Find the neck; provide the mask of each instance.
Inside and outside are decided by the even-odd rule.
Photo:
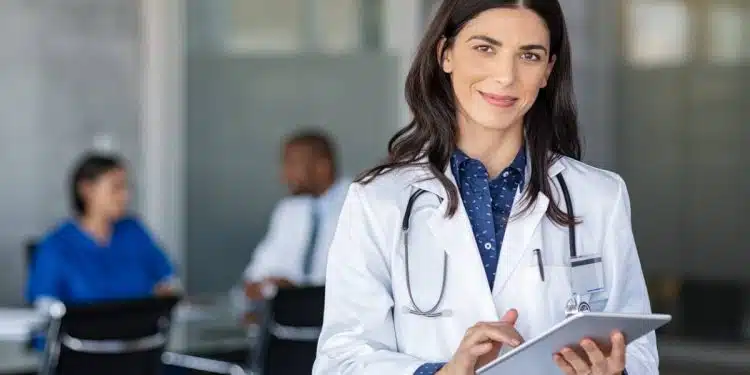
[[[99,242],[108,242],[111,234],[112,225],[111,221],[99,215],[88,214],[83,216],[79,220],[80,224],[85,231],[89,233]]]
[[[515,158],[523,143],[523,127],[521,122],[506,129],[488,129],[478,125],[470,126],[459,126],[458,147],[471,158],[481,161],[487,170],[491,178],[497,175],[503,170],[508,167]]]

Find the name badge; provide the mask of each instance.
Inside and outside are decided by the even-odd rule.
[[[603,272],[602,259],[600,255],[595,255],[591,256],[582,256],[571,259],[571,276],[573,293],[580,296],[589,295],[604,290],[604,277]]]

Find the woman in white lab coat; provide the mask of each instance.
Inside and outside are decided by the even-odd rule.
[[[313,374],[470,374],[496,357],[502,347],[512,347],[547,330],[573,310],[650,313],[650,305],[631,229],[629,195],[620,176],[581,163],[571,75],[571,52],[562,11],[557,0],[445,0],[437,12],[420,45],[406,83],[406,95],[415,119],[390,140],[388,161],[367,172],[350,188],[329,253],[324,324]],[[621,333],[613,333],[610,345],[600,346],[582,337],[580,353],[566,347],[552,357],[562,373],[606,375],[625,374],[658,375],[658,357],[653,333],[626,346]],[[590,267],[575,267],[573,257]]]

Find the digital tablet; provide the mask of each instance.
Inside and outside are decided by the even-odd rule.
[[[610,336],[613,331],[618,330],[623,333],[627,344],[643,336],[668,323],[671,319],[671,315],[657,314],[634,314],[583,312],[569,317],[554,326],[544,333],[522,344],[477,370],[476,374],[487,375],[505,375],[510,374],[543,375],[557,374],[561,372],[553,360],[553,355],[565,347],[578,348],[581,340],[585,338],[591,339],[597,343],[611,343]]]

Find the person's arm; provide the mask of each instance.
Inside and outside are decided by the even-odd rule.
[[[618,176],[619,184],[618,200],[614,207],[608,229],[605,234],[604,243],[604,252],[614,259],[608,263],[608,268],[604,274],[611,275],[609,281],[612,285],[605,311],[611,312],[651,314],[650,302],[637,249],[634,239],[631,224],[631,215],[629,195],[625,183]],[[626,373],[637,375],[659,375],[658,369],[659,359],[656,344],[656,337],[653,332],[636,340],[626,347]]]
[[[391,290],[391,281],[388,263],[381,247],[383,234],[379,220],[375,218],[358,184],[352,184],[342,210],[329,252],[326,279],[326,289],[324,322],[318,345],[318,350],[313,371],[314,375],[338,374],[343,375],[379,375],[383,374],[402,375],[412,375],[425,362],[417,358],[398,352],[393,315],[394,303]]]
[[[60,253],[62,249],[59,248],[53,240],[49,239],[40,244],[35,252],[29,272],[26,295],[27,301],[40,310],[46,310],[52,302],[63,299],[63,268],[65,264],[64,260]]]
[[[143,245],[142,252],[144,264],[147,268],[153,284],[153,293],[158,296],[172,295],[181,293],[183,288],[179,279],[176,274],[172,263],[150,233],[141,222],[133,219],[130,223],[133,236],[138,236]]]
[[[246,296],[251,299],[263,299],[264,284],[271,284],[277,287],[282,287],[293,284],[285,271],[285,265],[288,260],[285,256],[289,247],[297,245],[291,241],[296,234],[289,231],[296,228],[296,223],[299,219],[299,213],[297,209],[301,202],[296,198],[287,198],[280,201],[273,209],[266,234],[253,251],[252,258],[243,272],[244,287]]]

